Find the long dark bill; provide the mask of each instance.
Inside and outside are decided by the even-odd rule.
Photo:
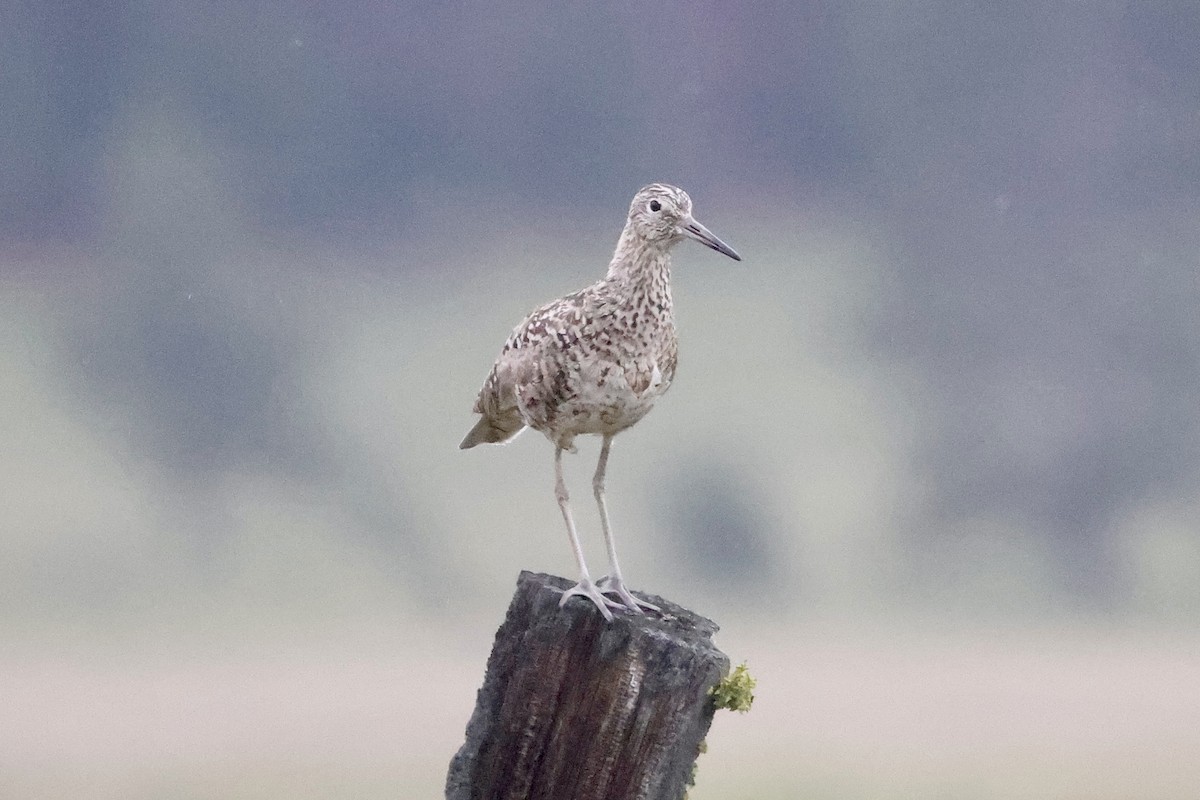
[[[684,234],[706,246],[731,258],[736,261],[742,261],[741,257],[730,247],[700,223],[689,217],[681,223],[680,229]]]

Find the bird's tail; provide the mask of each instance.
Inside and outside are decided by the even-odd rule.
[[[460,444],[460,449],[468,449],[482,443],[496,444],[506,442],[516,436],[526,426],[518,412],[498,418],[484,415],[468,433]]]

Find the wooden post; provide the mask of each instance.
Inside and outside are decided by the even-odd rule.
[[[711,642],[717,624],[658,597],[648,597],[663,613],[619,614],[608,624],[590,602],[574,598],[560,609],[560,591],[572,585],[562,578],[522,571],[505,621],[498,631],[464,744],[450,764],[446,800],[681,800],[715,708],[707,692],[729,671],[729,659]]]

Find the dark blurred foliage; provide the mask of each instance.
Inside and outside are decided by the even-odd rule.
[[[106,152],[128,121],[171,107],[192,122],[194,135],[212,141],[245,190],[254,219],[273,226],[330,225],[347,219],[380,218],[401,225],[431,182],[495,189],[532,202],[552,191],[555,201],[598,206],[611,193],[623,196],[653,174],[680,175],[714,184],[770,182],[771,190],[794,190],[812,180],[839,183],[865,159],[835,92],[838,66],[847,59],[839,20],[819,6],[778,4],[750,15],[712,4],[520,5],[499,11],[488,4],[307,3],[24,3],[8,12],[4,105],[14,110],[2,145],[7,172],[3,226],[8,235],[86,235],[99,201],[97,181]]]
[[[778,603],[783,591],[798,595],[805,587],[781,584],[784,578],[779,551],[781,531],[769,515],[769,506],[761,492],[748,483],[741,471],[723,466],[718,459],[702,462],[686,458],[673,479],[662,488],[667,514],[672,523],[670,548],[663,548],[669,563],[679,564],[679,573],[691,576],[710,592],[727,595],[726,600],[737,598],[750,608],[761,608]]]

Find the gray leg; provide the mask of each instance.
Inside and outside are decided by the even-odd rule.
[[[613,616],[608,607],[621,608],[623,606],[604,597],[592,581],[586,566],[582,549],[575,526],[569,504],[569,496],[563,476],[562,463],[563,448],[557,447],[555,455],[555,463],[556,477],[555,494],[566,525],[571,544],[580,572],[580,581],[573,587],[565,591],[559,605],[565,604],[570,597],[577,595],[585,597],[595,604],[606,620],[611,621]]]
[[[602,529],[608,554],[610,569],[609,575],[600,581],[601,588],[604,592],[617,594],[626,608],[640,614],[642,608],[658,611],[658,607],[634,597],[625,587],[619,566],[613,537],[608,516],[605,497],[605,478],[608,456],[612,439],[611,434],[604,437],[596,471],[593,478],[593,487],[600,514]]]

